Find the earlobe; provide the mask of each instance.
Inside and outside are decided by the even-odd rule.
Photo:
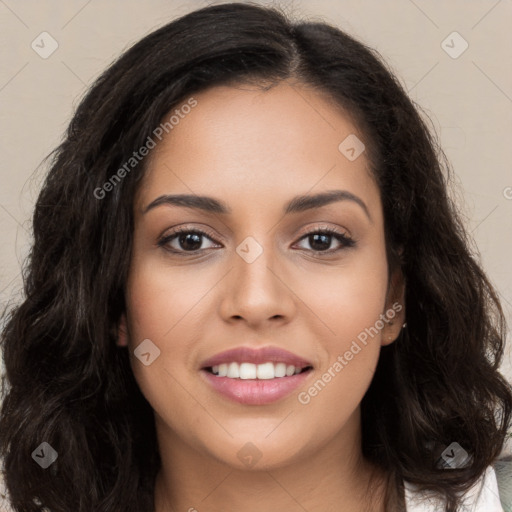
[[[406,328],[405,299],[405,278],[400,268],[397,268],[393,273],[390,282],[386,303],[386,308],[384,315],[389,319],[384,328],[382,334],[382,346],[388,345],[395,341],[399,335],[402,329]]]
[[[117,339],[116,344],[117,346],[124,347],[128,346],[128,339],[127,326],[126,317],[125,313],[123,313],[120,318],[119,324],[117,330]]]

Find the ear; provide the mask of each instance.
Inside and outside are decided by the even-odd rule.
[[[117,330],[117,338],[116,345],[122,347],[128,347],[128,335],[126,317],[125,313],[123,313],[120,318],[119,324]]]
[[[396,340],[404,326],[406,316],[405,313],[405,280],[401,268],[398,266],[391,276],[387,294],[385,311],[383,313],[387,320],[382,331],[382,339],[381,344],[385,346],[390,344]]]

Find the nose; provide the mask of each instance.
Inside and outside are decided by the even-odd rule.
[[[276,258],[270,249],[265,248],[253,261],[245,257],[242,251],[233,253],[233,267],[223,282],[222,299],[220,305],[220,315],[228,322],[236,321],[245,323],[253,328],[262,327],[269,322],[273,327],[277,322],[284,324],[290,321],[296,309],[296,303],[292,289],[294,284],[289,282],[283,265],[278,263]],[[250,250],[254,251],[254,246],[250,246]]]

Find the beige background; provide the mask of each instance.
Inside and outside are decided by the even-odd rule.
[[[512,327],[512,275],[510,271],[512,251],[512,68],[512,2],[508,0],[423,1],[419,0],[324,0],[320,1],[285,1],[277,3],[295,16],[332,22],[377,49],[391,65],[412,97],[428,114],[459,179],[457,197],[477,245],[484,267],[500,293],[509,323]],[[39,164],[58,143],[80,98],[93,81],[120,52],[154,29],[180,15],[213,2],[168,0],[132,1],[100,1],[0,0],[0,136],[2,143],[0,166],[0,306],[21,297],[20,265],[29,248],[31,211],[46,168]],[[45,30],[58,42],[58,49],[46,59],[41,58],[30,45]],[[453,58],[442,48],[442,43],[454,30],[470,45],[458,58]],[[512,382],[511,336],[502,370]],[[446,40],[453,52],[462,49],[463,41],[452,36]]]

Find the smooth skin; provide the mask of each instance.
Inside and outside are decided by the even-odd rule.
[[[360,403],[373,378],[381,347],[396,340],[404,321],[405,307],[388,323],[305,405],[298,401],[298,394],[309,389],[350,348],[354,340],[397,303],[403,306],[404,286],[401,272],[388,277],[382,206],[377,185],[370,175],[365,151],[352,162],[337,147],[350,133],[366,140],[349,118],[317,91],[295,83],[283,82],[267,90],[249,85],[215,87],[194,96],[198,103],[150,154],[149,166],[134,204],[135,224],[131,265],[126,286],[126,310],[119,327],[119,344],[130,350],[132,370],[141,390],[154,410],[162,464],[155,486],[155,512],[178,511],[310,512],[384,510],[382,484],[369,504],[364,501],[369,477],[374,467],[362,457]],[[217,353],[240,346],[259,348],[270,345],[282,347],[312,362],[314,369],[303,386],[283,399],[268,405],[245,405],[233,402],[213,390],[200,375],[201,363]],[[145,211],[155,199],[165,194],[207,195],[225,203],[232,213],[214,213],[165,203]],[[309,195],[343,189],[358,197],[366,207],[347,199],[299,212],[283,214],[284,205],[297,195]],[[147,367],[132,353],[147,338],[160,349],[160,355]],[[235,249],[251,236],[264,252],[249,264]],[[349,248],[332,236],[318,240],[306,233],[330,227],[357,241]],[[178,228],[207,230],[208,236],[168,239],[165,246],[157,243]],[[243,447],[260,459],[251,467],[238,454]]]

